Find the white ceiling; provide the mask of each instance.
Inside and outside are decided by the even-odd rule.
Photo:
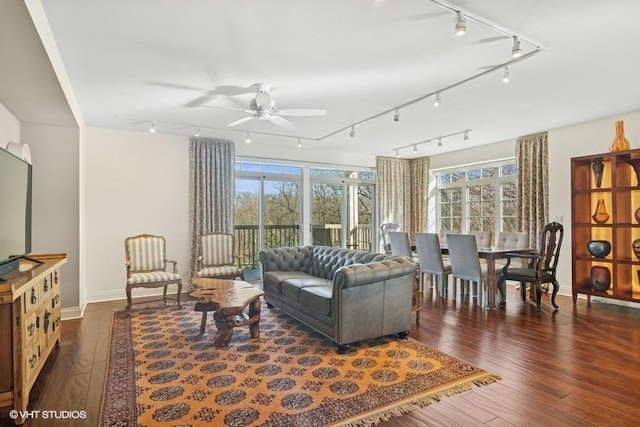
[[[461,135],[444,139],[441,148],[434,142],[421,145],[417,155],[409,148],[400,152],[405,157],[432,155],[640,109],[640,59],[637,43],[640,39],[640,2],[633,0],[602,1],[598,0],[457,0],[445,3],[521,37],[525,55],[539,47],[540,52],[510,67],[511,82],[502,83],[502,69],[443,92],[441,107],[433,107],[431,98],[400,109],[400,121],[394,122],[392,109],[510,61],[512,40],[490,27],[468,20],[466,36],[454,36],[454,14],[429,0],[281,0],[275,1],[179,0],[43,0],[43,5],[82,115],[87,126],[144,131],[155,120],[161,133],[190,135],[199,126],[204,135],[242,140],[251,131],[254,143],[290,146],[299,137],[314,147],[393,156],[393,149],[471,128],[471,141],[464,143]],[[230,95],[234,90],[260,82],[268,83],[279,108],[325,108],[325,117],[291,117],[297,129],[291,132],[264,121],[253,120],[229,131],[225,125],[244,116],[241,111],[207,108],[198,105],[247,108],[253,93]],[[386,114],[357,126],[355,138],[350,138],[348,127],[389,110]],[[258,132],[286,135],[293,138],[266,136]]]

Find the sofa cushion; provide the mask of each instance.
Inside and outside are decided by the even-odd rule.
[[[263,290],[267,293],[279,295],[283,294],[282,293],[282,282],[287,279],[294,278],[314,278],[314,277],[304,272],[298,271],[270,271],[264,273],[263,280]]]
[[[331,303],[333,290],[333,286],[313,286],[303,288],[300,293],[300,301],[305,310],[309,310],[309,309],[326,316],[331,316]]]
[[[300,290],[305,287],[324,286],[328,286],[332,287],[332,281],[312,276],[305,277],[304,275],[296,278],[289,278],[282,281],[281,284],[282,294],[295,301],[300,301]]]

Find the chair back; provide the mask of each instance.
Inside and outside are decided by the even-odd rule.
[[[165,270],[166,266],[166,242],[164,237],[146,234],[125,238],[125,253],[130,272]]]
[[[492,246],[492,239],[491,232],[489,231],[470,231],[469,234],[474,235],[476,239],[476,242],[478,247],[487,248]]]
[[[470,234],[449,234],[447,237],[447,243],[451,265],[453,275],[459,279],[475,281],[481,281],[482,277],[482,272],[479,259],[477,242],[475,236]]]
[[[562,224],[555,222],[553,222],[546,225],[543,230],[540,247],[540,257],[535,268],[539,272],[545,272],[555,276],[561,246],[564,232]]]
[[[384,223],[380,225],[380,229],[382,234],[383,246],[385,253],[390,254],[389,246],[390,242],[389,241],[389,237],[388,233],[399,229],[399,224],[391,223]]]
[[[391,254],[393,255],[406,256],[410,258],[412,257],[412,253],[407,232],[389,232],[389,242],[391,246]]]
[[[201,246],[202,266],[215,266],[234,265],[235,263],[234,257],[235,253],[235,239],[233,234],[220,232],[213,232],[215,233],[206,234],[201,236]]]
[[[444,267],[441,250],[438,234],[432,233],[415,233],[416,248],[418,255],[420,270],[435,274],[443,273]]]
[[[528,248],[529,244],[529,238],[528,233],[524,232],[499,232],[496,241],[496,247],[499,249],[524,249]]]

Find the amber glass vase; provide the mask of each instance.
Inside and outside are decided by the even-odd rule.
[[[616,121],[616,134],[614,139],[610,146],[610,151],[614,152],[617,151],[625,151],[630,149],[630,145],[628,140],[626,138],[624,132],[624,121]]]
[[[596,209],[592,217],[595,222],[598,223],[605,223],[609,219],[609,215],[606,208],[604,199],[598,199]]]

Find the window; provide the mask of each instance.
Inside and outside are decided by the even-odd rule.
[[[516,218],[516,163],[512,160],[453,170],[445,170],[435,173],[437,189],[437,200],[438,230],[447,230],[455,232],[484,231],[491,231],[494,238],[498,231],[517,231]]]

